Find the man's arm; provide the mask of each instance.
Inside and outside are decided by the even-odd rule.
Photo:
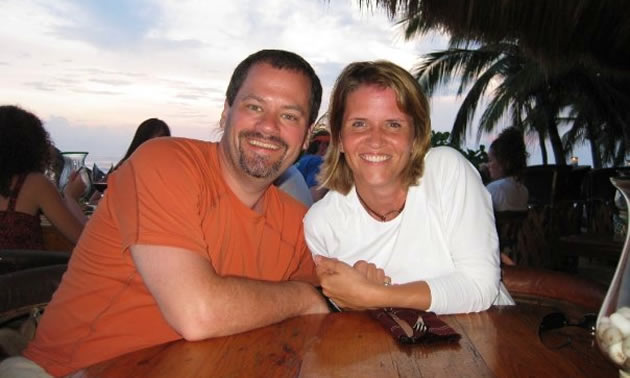
[[[275,323],[294,316],[315,313],[327,313],[328,309],[326,303],[316,289],[307,283],[295,281],[279,282],[268,282],[236,277],[222,277],[217,274],[209,261],[191,251],[184,249],[172,247],[148,245],[133,245],[131,249],[132,258],[146,286],[155,299],[166,321],[186,340],[193,341],[238,333]]]

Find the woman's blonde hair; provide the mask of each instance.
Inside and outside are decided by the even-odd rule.
[[[417,185],[423,173],[424,163],[424,158],[430,147],[430,126],[429,105],[427,99],[418,83],[409,72],[389,61],[353,62],[345,68],[337,79],[331,97],[328,114],[331,139],[318,179],[322,186],[341,193],[347,194],[354,184],[353,175],[341,150],[341,132],[347,97],[361,86],[376,86],[384,88],[391,88],[396,94],[398,107],[413,119],[413,141],[410,159],[402,174],[405,178],[403,183],[407,186]]]

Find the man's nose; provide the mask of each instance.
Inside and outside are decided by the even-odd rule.
[[[273,112],[264,112],[259,118],[256,126],[257,130],[264,134],[273,135],[277,135],[280,129],[279,120],[278,116]]]

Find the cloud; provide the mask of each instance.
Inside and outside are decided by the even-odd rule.
[[[74,2],[68,1],[50,5],[50,10],[67,22],[52,28],[51,32],[62,39],[77,40],[89,43],[99,48],[111,49],[122,48],[127,48],[141,44],[148,32],[154,27],[160,18],[160,9],[156,3],[144,0],[135,0],[132,7],[126,0],[110,0],[106,1],[94,0],[83,0]]]
[[[44,124],[57,148],[63,151],[89,151],[91,154],[90,159],[116,161],[124,154],[126,146],[125,143],[129,143],[136,128],[114,128],[102,126],[93,127],[89,127],[83,124],[72,123],[68,119],[57,116],[53,116],[43,120]],[[106,150],[101,149],[103,144],[112,146],[113,148]],[[67,138],[68,135],[72,135],[72,138]]]
[[[85,89],[79,88],[74,88],[76,89],[71,89],[72,92],[83,94],[102,95],[119,95],[123,92],[118,92],[102,90]]]
[[[126,80],[106,79],[94,78],[89,80],[91,81],[91,82],[113,86],[120,86],[129,85],[133,82]]]
[[[39,91],[53,91],[56,89],[55,87],[43,82],[25,82],[24,85],[32,88]]]
[[[330,91],[336,77],[347,63],[358,60],[388,59],[410,69],[422,50],[433,47],[442,37],[426,36],[420,43],[404,41],[399,30],[380,12],[360,11],[353,2],[340,2],[289,0],[208,2],[199,0],[141,0],[137,1],[59,0],[52,2],[41,0],[3,0],[3,11],[0,15],[0,43],[3,47],[0,103],[19,103],[32,110],[55,128],[55,141],[71,149],[89,148],[92,155],[118,155],[125,147],[138,124],[148,117],[162,118],[170,125],[175,135],[204,138],[219,119],[229,78],[235,66],[248,55],[262,48],[278,48],[296,51],[312,63],[321,78],[324,89],[322,113],[327,104]]]

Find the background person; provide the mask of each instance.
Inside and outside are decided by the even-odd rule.
[[[330,101],[329,122],[331,129],[331,144],[320,174],[320,182],[330,190],[325,197],[310,208],[304,220],[306,240],[315,258],[323,292],[343,308],[356,309],[399,307],[433,311],[437,313],[461,313],[486,310],[491,304],[514,303],[500,281],[498,243],[490,199],[475,168],[456,150],[446,147],[430,148],[430,128],[429,105],[417,81],[405,70],[389,61],[352,63],[345,68],[336,82]]]
[[[141,145],[149,140],[159,137],[167,137],[171,136],[170,128],[165,122],[157,118],[151,118],[144,121],[138,126],[126,153],[120,161],[113,167],[111,171],[107,173],[106,177],[121,166],[136,150]],[[100,191],[94,190],[89,199],[89,203],[93,205],[97,205],[103,195]]]
[[[274,185],[305,205],[308,209],[313,203],[313,199],[310,191],[302,175],[295,165],[291,165],[285,172],[274,181]],[[224,133],[223,127],[224,127],[225,120],[221,119],[219,123],[220,127],[211,130],[208,140],[211,142],[220,142]]]
[[[526,166],[527,154],[522,132],[514,127],[510,127],[503,130],[495,140],[491,143],[488,153],[488,162],[486,166],[491,180],[492,180],[486,187],[491,195],[494,211],[512,211],[527,210],[528,206],[528,191],[521,181],[521,175]]]
[[[317,179],[323,159],[327,151],[330,140],[330,133],[326,130],[320,130],[314,133],[304,155],[301,157],[295,165],[302,174],[311,193],[314,203],[320,199],[327,193],[327,188],[321,188]]]
[[[43,174],[49,165],[53,148],[47,132],[44,128],[40,119],[33,114],[17,106],[3,105],[0,109],[0,249],[25,249],[44,250],[44,245],[40,217],[41,212],[71,243],[76,243],[86,220],[78,201],[85,190],[85,186],[77,172],[72,175],[68,185],[63,189],[63,199],[54,184]]]
[[[157,118],[151,118],[144,121],[139,125],[125,154],[122,159],[118,162],[114,168],[114,170],[121,166],[135,151],[142,144],[151,139],[158,137],[171,136],[170,128],[165,122]]]
[[[33,368],[41,367],[50,374],[62,376],[87,366],[136,350],[184,338],[192,341],[242,332],[303,314],[328,312],[327,304],[311,283],[316,280],[313,262],[305,244],[301,220],[306,210],[304,206],[272,185],[273,181],[297,159],[309,127],[315,122],[321,99],[321,84],[311,66],[296,54],[279,50],[263,50],[251,55],[237,66],[229,83],[224,104],[225,133],[219,144],[181,138],[158,138],[144,144],[108,178],[108,190],[92,217],[74,252],[62,281],[41,319],[35,338],[28,346],[23,357],[2,364],[30,363]]]

